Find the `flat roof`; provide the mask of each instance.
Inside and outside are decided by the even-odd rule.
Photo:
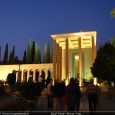
[[[73,49],[78,48],[78,38],[82,39],[81,40],[81,47],[84,48],[91,48],[92,46],[92,37],[94,37],[94,43],[96,47],[96,36],[97,32],[95,31],[91,31],[87,32],[75,32],[71,33],[57,34],[52,34],[51,36],[55,41],[56,39],[56,43],[58,43],[60,47],[62,47],[64,50],[66,46],[66,39],[68,39],[69,43],[69,49]]]

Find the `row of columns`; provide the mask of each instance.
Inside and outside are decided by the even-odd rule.
[[[29,70],[31,71],[25,70],[23,71],[19,70],[16,75],[16,81],[18,81],[18,78],[21,78],[21,81],[24,81],[25,77],[27,77],[27,81],[32,74],[33,80],[34,81],[36,81],[36,77],[37,73],[38,72],[38,76],[39,78],[42,74],[42,72],[44,71],[44,75],[45,73],[45,80],[48,75],[48,73],[49,71],[52,72],[50,71],[51,70],[45,71],[43,70],[43,71],[38,71],[38,70],[34,71]],[[51,77],[52,77],[52,76],[51,75]]]
[[[61,82],[62,78],[62,47],[60,47],[58,43],[57,44],[55,38],[53,41],[53,76],[54,80],[59,79]],[[78,46],[79,60],[79,76],[80,86],[82,83],[82,48],[81,39],[79,36],[78,41]],[[66,63],[66,67],[65,65],[66,69],[66,80],[69,80],[69,41],[67,37],[65,41],[66,45],[65,44],[66,48],[66,59],[65,57]],[[96,55],[96,46],[94,37],[91,38],[92,44],[92,63],[94,62]]]
[[[38,77],[40,76],[40,72],[38,71],[35,72],[31,71],[28,72],[27,70],[22,72],[21,70],[17,72],[19,73],[16,74],[16,81],[20,80],[21,78],[21,81],[24,81],[26,77],[28,82],[29,77],[32,76],[33,78],[32,77],[33,81],[35,81],[36,73],[37,72],[39,72],[39,76]],[[32,73],[31,74],[31,72],[32,72]]]

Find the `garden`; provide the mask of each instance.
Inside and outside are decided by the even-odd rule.
[[[14,73],[10,73],[7,77],[7,81],[6,82],[2,81],[0,81],[0,111],[31,111],[35,109],[37,102],[38,98],[40,97],[41,93],[44,88],[44,83],[34,82],[31,81],[27,82],[15,82],[15,80],[16,78]]]

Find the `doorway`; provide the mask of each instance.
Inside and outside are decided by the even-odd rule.
[[[73,73],[73,77],[76,79],[80,78],[79,77],[79,55],[77,54],[76,53],[73,57],[73,71],[74,69]]]

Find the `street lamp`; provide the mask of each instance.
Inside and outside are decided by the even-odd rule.
[[[18,80],[21,81],[20,69],[20,65],[21,65],[19,60],[19,64],[18,67],[19,65],[18,74]]]

